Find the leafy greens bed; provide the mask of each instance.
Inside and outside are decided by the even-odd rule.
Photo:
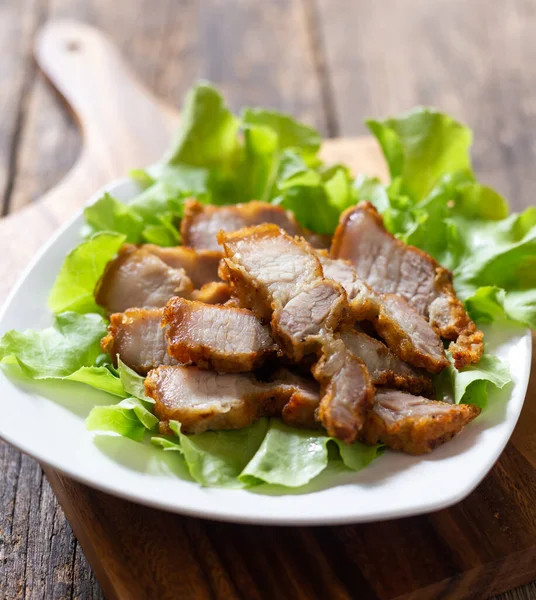
[[[359,173],[354,177],[344,165],[325,166],[317,156],[322,139],[313,129],[277,112],[261,109],[247,109],[238,117],[229,112],[217,90],[202,82],[188,93],[173,147],[160,164],[147,170],[132,171],[141,193],[127,205],[106,194],[85,210],[84,240],[66,258],[49,297],[49,307],[55,315],[53,326],[42,331],[8,332],[0,341],[0,361],[17,367],[25,376],[35,379],[65,379],[86,384],[110,394],[110,405],[94,407],[87,420],[87,428],[99,434],[116,433],[140,442],[150,442],[166,451],[177,452],[177,460],[183,460],[194,480],[205,486],[250,487],[263,482],[297,488],[307,483],[325,468],[330,460],[344,469],[359,470],[371,462],[382,450],[357,443],[350,447],[320,432],[293,429],[276,420],[264,419],[243,430],[210,432],[189,436],[182,435],[179,422],[172,422],[173,438],[156,435],[157,420],[152,411],[152,401],[144,396],[143,379],[121,363],[114,369],[109,356],[102,354],[99,345],[108,324],[94,298],[94,288],[105,267],[125,241],[170,246],[181,243],[178,227],[186,197],[196,196],[201,202],[222,205],[257,199],[275,203],[293,211],[302,225],[319,233],[332,234],[342,211],[360,200],[370,200],[383,214],[387,228],[406,242],[422,248],[454,272],[456,289],[477,324],[511,320],[536,328],[536,207],[509,216],[507,203],[498,193],[475,180],[470,160],[471,131],[447,115],[420,107],[396,118],[366,122],[383,150],[392,177],[389,186]],[[486,407],[488,386],[502,387],[510,381],[508,366],[486,353],[479,364],[458,372],[452,365],[435,380],[438,397],[448,394],[458,402],[470,402]]]

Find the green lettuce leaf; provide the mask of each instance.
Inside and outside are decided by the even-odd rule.
[[[84,383],[93,387],[121,397],[126,395],[121,380],[117,377],[105,366],[97,366],[96,363],[101,354],[100,340],[106,333],[107,329],[106,322],[97,314],[80,314],[73,312],[65,312],[55,316],[54,325],[41,331],[27,330],[22,332],[8,331],[0,340],[0,362],[17,363],[23,374],[33,379],[62,379]]]
[[[240,122],[229,110],[225,105],[222,96],[212,87],[208,83],[201,82],[188,92],[182,111],[180,124],[166,162],[172,165],[183,163],[189,165],[201,167],[208,167],[212,165],[221,165],[234,157],[239,148],[238,133]]]
[[[120,380],[124,389],[127,394],[149,403],[154,404],[155,401],[151,398],[145,395],[145,379],[122,362],[118,354],[117,358],[118,364],[118,369]]]
[[[142,241],[142,233],[145,227],[143,218],[135,213],[128,205],[120,202],[107,193],[106,193],[94,203],[84,209],[84,214],[86,221],[92,232],[105,231],[111,231],[123,234],[125,235],[125,241],[136,244]]]
[[[328,444],[335,444],[346,467],[352,470],[357,471],[365,467],[378,455],[380,446],[367,446],[358,442],[351,445],[346,444],[338,439],[329,437],[321,432],[298,429],[288,426],[276,419],[272,419],[268,430],[261,446],[241,473],[239,479],[246,485],[256,485],[262,483],[281,485],[288,487],[299,487],[306,484],[326,468],[328,461]]]
[[[493,385],[500,389],[511,381],[509,369],[500,359],[492,355],[485,353],[477,365],[470,365],[459,371],[454,367],[450,355],[451,365],[436,378],[435,386],[438,399],[447,398],[453,398],[456,403],[474,404],[483,409],[487,406],[488,396],[488,386]]]
[[[146,431],[154,431],[158,423],[158,418],[154,416],[144,403],[144,402],[137,398],[131,397],[123,400],[117,404],[108,406],[97,406],[92,409],[86,420],[86,429],[100,433],[114,433],[138,441],[143,441]]]
[[[305,484],[327,467],[328,457],[327,445],[329,437],[321,435],[316,431],[303,430],[289,427],[278,420],[272,420],[260,447],[240,474],[240,480],[246,485],[255,485],[263,482],[291,487],[298,487]]]
[[[297,149],[306,155],[315,155],[320,148],[322,139],[319,133],[313,128],[298,122],[290,116],[273,111],[260,108],[246,108],[242,114],[242,123],[244,127],[259,126],[272,130],[277,140],[278,151],[282,151],[286,149]]]
[[[96,233],[78,246],[67,255],[49,295],[48,302],[49,308],[56,313],[61,313],[66,311],[87,312],[102,312],[95,302],[94,291],[107,263],[115,256],[121,246],[125,242],[126,236],[119,233],[106,232],[108,233]]]
[[[186,435],[181,433],[179,423],[175,421],[170,421],[170,426],[179,439],[179,443],[191,476],[201,485],[209,487],[219,487],[240,488],[246,485],[237,478],[257,451],[267,431],[268,423],[266,419],[262,419],[246,428],[234,431],[210,431],[196,435]]]
[[[387,162],[392,179],[400,178],[403,183],[402,191],[418,201],[426,197],[446,174],[464,172],[470,176],[471,168],[469,150],[472,140],[471,131],[447,115],[428,108],[418,107],[398,117],[387,119],[383,121],[369,120],[366,123],[379,142]]]
[[[100,339],[106,335],[107,327],[103,318],[95,314],[87,314],[83,315],[73,312],[66,312],[56,315],[53,326],[40,331],[28,330],[22,332],[8,331],[0,341],[0,361],[10,356],[14,357],[26,375],[35,379],[48,378],[59,378],[71,375],[83,366],[93,366],[97,358],[101,354]]]

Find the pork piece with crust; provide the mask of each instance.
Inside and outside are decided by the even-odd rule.
[[[208,430],[239,429],[249,425],[262,416],[279,416],[287,403],[310,405],[315,400],[318,404],[318,388],[315,383],[302,378],[283,369],[276,373],[272,381],[263,383],[251,373],[219,374],[213,371],[202,370],[196,367],[174,366],[176,367],[161,367],[150,372],[145,381],[145,393],[155,400],[154,414],[160,419],[160,432],[169,433],[169,420],[178,420],[181,424],[181,430],[185,433],[201,433]],[[287,422],[299,425],[299,417],[290,411]]]
[[[195,288],[201,288],[206,284],[219,281],[218,272],[219,263],[222,256],[221,250],[195,250],[186,246],[162,247],[151,244],[146,244],[140,247],[155,255],[169,266],[175,269],[183,269],[191,280]]]
[[[291,237],[275,225],[267,224],[230,233],[221,232],[218,238],[224,249],[225,256],[220,267],[220,275],[229,282],[242,305],[254,311],[258,318],[270,321],[273,335],[287,356],[297,363],[305,354],[317,352],[326,336],[331,334],[341,321],[347,318],[347,302],[345,292],[339,284],[323,278],[322,268],[318,259],[307,243]]]
[[[170,267],[158,257],[146,250],[126,243],[120,250],[117,257],[108,263],[103,275],[97,285],[95,295],[96,302],[105,309],[108,314],[123,312],[130,308],[156,308],[163,307],[172,296],[191,297],[193,290],[193,284],[183,269],[175,269]]]
[[[242,305],[251,308],[259,317],[270,321],[273,335],[288,358],[298,363],[306,354],[322,354],[313,371],[314,378],[320,383],[322,391],[319,418],[328,432],[350,443],[355,440],[370,406],[374,390],[364,364],[349,352],[342,341],[334,339],[334,330],[348,318],[348,302],[343,288],[336,282],[325,279],[319,259],[307,243],[291,237],[275,225],[264,225],[230,233],[220,233],[218,238],[224,249],[225,256],[220,269],[222,276],[230,282]]]
[[[429,452],[440,445],[448,441],[481,412],[479,407],[467,404],[451,404],[440,401],[433,401],[396,390],[383,389],[376,392],[373,408],[368,414],[366,422],[361,434],[361,439],[368,444],[384,443],[391,448],[412,454],[421,454]]]
[[[329,247],[330,239],[326,236],[316,235],[302,228],[296,221],[291,213],[278,206],[258,201],[253,201],[243,204],[224,206],[205,205],[191,199],[185,205],[185,213],[181,223],[181,233],[184,244],[198,250],[204,249],[216,251],[220,250],[216,237],[220,231],[231,232],[247,227],[267,223],[271,223],[280,227],[292,236],[301,235],[307,238],[309,242],[316,247],[323,248]]]
[[[166,337],[168,344],[168,351],[178,362],[186,365],[193,364],[206,369],[213,369],[219,372],[245,372],[254,370],[269,358],[275,356],[277,348],[270,334],[270,329],[261,323],[251,311],[247,309],[205,304],[197,301],[191,301],[177,297],[170,300],[164,310],[163,324],[166,328]]]
[[[168,354],[165,336],[165,331],[162,327],[163,309],[141,309],[135,308],[111,315],[108,330],[108,335],[101,340],[101,346],[104,352],[110,353],[116,366],[118,354],[122,362],[141,375],[146,375],[151,369],[164,365],[174,365],[178,362]]]
[[[404,362],[383,343],[362,332],[350,327],[345,327],[337,334],[352,354],[363,361],[367,368],[374,385],[383,386],[404,390],[416,394],[423,394],[430,396],[433,392],[432,377],[426,372],[416,368]]]
[[[208,304],[226,304],[231,300],[232,294],[232,288],[226,283],[219,280],[204,284],[199,290],[193,290],[192,295],[192,299]]]
[[[361,202],[355,207],[349,209],[342,215],[332,243],[331,257],[350,260],[355,267],[358,275],[376,291],[401,296],[420,314],[427,318],[440,335],[451,342],[449,349],[453,356],[457,368],[479,361],[483,352],[483,335],[466,313],[462,303],[456,296],[452,282],[452,274],[441,266],[428,254],[397,239],[385,229],[382,218],[376,209],[369,202]]]
[[[385,294],[376,292],[361,279],[353,265],[348,261],[330,258],[320,252],[319,257],[324,272],[324,276],[340,283],[346,291],[350,307],[356,321],[370,321],[377,332],[381,336],[392,351],[404,361],[416,367],[423,368],[436,374],[448,366],[441,339],[425,318],[420,315],[402,298],[394,294]]]
[[[314,366],[312,372],[321,387],[321,399],[318,411],[318,418],[330,436],[336,437],[348,443],[353,443],[361,430],[373,403],[375,389],[365,364],[353,354],[341,339],[328,341],[323,347],[321,358]]]

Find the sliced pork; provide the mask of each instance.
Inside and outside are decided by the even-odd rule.
[[[376,209],[369,202],[362,202],[356,207],[348,209],[342,216],[332,243],[331,257],[351,260],[359,275],[376,291],[401,296],[420,314],[426,317],[442,337],[452,342],[450,349],[457,368],[479,361],[483,351],[483,335],[468,316],[461,302],[456,296],[452,283],[452,274],[441,266],[428,254],[397,239],[385,229],[382,218]]]
[[[394,294],[385,294],[376,292],[360,278],[354,266],[348,261],[330,258],[319,252],[319,258],[322,265],[324,276],[341,284],[345,289],[354,318],[359,321],[365,320],[371,322],[378,333],[392,350],[404,361],[416,367],[424,368],[436,374],[448,366],[441,339],[437,333],[426,320],[420,315],[402,298]]]
[[[116,367],[118,354],[122,362],[141,375],[146,375],[151,369],[164,365],[173,365],[178,364],[176,360],[168,355],[167,344],[162,326],[163,309],[129,309],[122,313],[111,314],[108,335],[102,339],[101,344],[103,351],[111,354]]]
[[[104,273],[97,285],[95,296],[96,302],[105,309],[108,314],[123,312],[130,308],[156,308],[163,307],[171,297],[176,296],[190,297],[193,290],[192,282],[183,269],[175,269],[170,267],[157,256],[142,248],[127,244],[122,247],[117,257],[108,263]]]
[[[450,404],[446,402],[430,400],[395,390],[377,390],[372,410],[368,414],[367,420],[361,435],[363,441],[370,444],[383,443],[395,450],[399,450],[412,454],[421,454],[429,452],[438,446],[446,442],[462,430],[464,426],[480,414],[480,408],[467,404]]]
[[[381,385],[408,391],[415,394],[424,394],[428,396],[433,393],[432,379],[429,374],[406,363],[396,356],[385,344],[354,328],[345,327],[338,335],[352,354],[363,361],[367,368],[374,385]]]
[[[231,299],[232,293],[232,289],[228,284],[221,281],[215,281],[205,284],[198,290],[194,290],[192,293],[192,299],[209,304],[227,304]]]
[[[219,240],[224,248],[225,257],[222,262],[220,273],[224,279],[228,280],[242,305],[252,309],[259,318],[270,320],[273,334],[289,358],[298,361],[306,354],[317,350],[321,345],[325,336],[331,334],[333,330],[347,315],[347,302],[345,293],[337,283],[324,279],[320,262],[308,244],[291,237],[275,225],[263,225],[229,233],[220,233]]]
[[[334,281],[325,279],[319,259],[307,243],[291,237],[275,225],[264,225],[230,233],[220,233],[218,238],[224,249],[225,255],[220,272],[231,284],[242,305],[252,308],[260,318],[270,320],[273,335],[288,358],[297,362],[309,353],[322,354],[312,374],[322,387],[322,399],[318,416],[328,432],[350,443],[355,440],[370,406],[374,390],[364,364],[349,352],[342,341],[334,339],[334,330],[348,318],[348,301],[343,288]]]
[[[206,369],[213,369],[220,372],[247,372],[255,369],[276,353],[276,348],[268,327],[262,324],[251,311],[247,309],[205,304],[201,302],[182,299],[177,297],[170,300],[164,310],[163,325],[167,327],[166,336],[169,354],[182,364],[195,364]]]
[[[181,223],[181,233],[184,244],[198,250],[204,249],[213,250],[220,250],[216,237],[220,231],[230,232],[239,230],[245,227],[269,223],[277,225],[291,235],[303,235],[316,247],[324,248],[329,247],[330,239],[325,236],[310,233],[298,224],[292,214],[278,206],[258,201],[253,201],[243,204],[224,206],[205,205],[191,199],[185,205],[185,213]]]
[[[363,426],[374,399],[374,387],[365,364],[354,356],[341,339],[330,341],[324,345],[321,358],[315,365],[312,371],[315,378],[321,385],[321,399],[318,412],[318,417],[330,436],[336,437],[348,443],[353,443],[356,439]]]
[[[205,285],[219,280],[218,273],[219,262],[222,256],[221,250],[194,250],[185,246],[167,247],[162,247],[150,244],[144,244],[142,248],[157,256],[169,266],[175,269],[184,269],[186,273],[191,280],[195,288],[201,288]]]
[[[146,394],[155,400],[154,414],[160,419],[160,429],[162,433],[169,433],[168,424],[171,419],[181,422],[181,430],[185,433],[200,433],[207,430],[238,429],[248,426],[262,416],[279,416],[287,403],[311,403],[310,398],[318,398],[318,390],[315,384],[283,369],[277,373],[271,382],[261,382],[252,373],[222,374],[193,367],[175,366],[177,367],[161,367],[150,372],[146,379],[145,386]],[[293,422],[291,413],[289,422]]]

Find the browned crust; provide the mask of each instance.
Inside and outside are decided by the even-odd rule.
[[[217,274],[219,263],[223,255],[221,251],[216,250],[202,249],[196,250],[186,246],[162,247],[151,244],[144,244],[137,246],[155,255],[167,264],[173,268],[183,268],[192,281],[195,287],[199,288],[211,282],[217,282],[218,277]]]
[[[423,368],[432,373],[438,374],[447,367],[449,363],[445,355],[442,353],[436,356],[431,353],[422,352],[417,349],[405,331],[391,318],[387,314],[383,306],[380,305],[377,315],[373,322],[374,327],[378,333],[386,342],[390,348],[396,349],[396,353],[401,359],[418,368]],[[397,300],[403,301],[407,304],[403,298],[397,296]],[[384,298],[389,295],[383,294]],[[442,343],[437,339],[438,344]]]
[[[169,420],[178,420],[181,424],[181,431],[186,434],[200,433],[210,428],[219,429],[241,429],[253,423],[258,417],[258,407],[254,401],[245,401],[239,406],[232,409],[231,414],[221,415],[217,410],[208,408],[204,412],[197,410],[191,414],[186,410],[181,410],[180,408],[170,409],[163,404],[158,389],[159,379],[165,376],[165,370],[176,368],[163,366],[149,372],[145,380],[145,394],[155,400],[154,413],[160,421],[159,428],[160,433],[170,433]]]
[[[197,301],[213,305],[227,304],[232,295],[232,289],[229,284],[222,282],[215,281],[213,282],[207,283],[198,290],[194,290],[192,293],[192,298]]]
[[[306,241],[301,238],[293,238],[275,224],[265,224],[243,228],[234,232],[228,232],[220,231],[217,237],[218,241],[224,250],[224,258],[220,264],[219,276],[229,282],[242,304],[249,307],[262,319],[269,319],[274,311],[282,307],[273,306],[268,291],[257,284],[241,266],[234,261],[234,243],[249,240],[253,243],[259,239],[280,237],[293,240],[293,242],[302,247],[306,253],[312,256],[315,263],[315,269],[314,273],[319,279],[323,278],[323,271],[319,260],[314,254]]]
[[[180,226],[180,230],[182,241],[185,246],[192,246],[192,241],[190,235],[190,230],[194,222],[199,215],[204,213],[205,205],[198,202],[194,197],[185,201],[184,206],[184,214]]]
[[[365,201],[360,203],[355,207],[351,207],[343,212],[333,238],[330,253],[331,258],[337,258],[348,221],[352,213],[357,209],[366,211],[391,238],[396,244],[407,252],[415,253],[433,265],[436,273],[434,284],[438,294],[448,302],[449,308],[449,321],[445,323],[435,318],[433,313],[429,315],[429,321],[441,337],[452,342],[449,347],[454,359],[456,368],[460,369],[469,364],[479,362],[483,352],[483,333],[479,331],[466,312],[462,302],[457,297],[452,283],[453,277],[452,273],[443,267],[431,256],[419,248],[406,244],[391,234],[385,227],[382,216],[370,202]]]
[[[483,340],[484,336],[482,331],[478,330],[475,324],[470,318],[461,302],[456,295],[453,286],[451,272],[439,266],[436,270],[435,287],[443,292],[440,300],[448,303],[450,320],[446,323],[440,322],[434,311],[434,302],[430,309],[430,322],[442,337],[450,341],[449,350],[454,360],[456,368],[460,369],[472,363],[478,363],[482,356],[484,348]]]
[[[373,410],[369,412],[366,422],[361,434],[361,440],[368,444],[384,443],[392,449],[416,455],[428,453],[449,440],[462,430],[464,426],[479,415],[481,411],[478,406],[466,404],[451,405],[451,410],[443,415],[422,416],[419,418],[407,417],[389,425]]]
[[[427,397],[431,397],[434,392],[433,384],[431,376],[427,372],[414,369],[414,373],[410,374],[401,374],[395,371],[387,369],[383,369],[381,373],[373,377],[369,370],[372,383],[376,386],[384,386],[406,391],[417,395],[421,394]],[[384,356],[389,353],[395,354],[387,346],[382,343],[380,349]],[[348,331],[352,332],[354,328],[349,326],[344,326],[338,331],[341,333]]]
[[[318,408],[319,400],[312,402],[311,399],[296,391],[290,398],[283,408],[281,414],[281,418],[284,423],[293,427],[313,429],[322,429],[320,422],[316,419],[316,412]]]
[[[321,357],[312,370],[314,376],[321,386],[321,399],[317,414],[317,418],[322,424],[330,436],[338,438],[350,444],[355,441],[365,422],[369,411],[373,404],[375,389],[365,364],[354,356],[340,340],[340,345],[334,342],[325,346]],[[328,363],[335,352],[344,352],[344,363],[335,374]],[[348,396],[344,386],[340,384],[341,378],[352,378],[352,397]],[[360,390],[357,386],[360,378],[364,380]]]
[[[211,369],[221,373],[235,373],[252,371],[259,367],[268,359],[276,355],[277,348],[274,343],[269,347],[246,353],[237,353],[228,354],[213,345],[204,345],[188,336],[188,316],[198,311],[215,311],[241,313],[250,318],[254,318],[252,312],[246,309],[214,305],[207,306],[204,302],[187,300],[177,297],[170,300],[164,310],[162,326],[167,326],[166,337],[168,344],[168,354],[184,365],[194,364],[203,369]]]
[[[190,234],[192,226],[200,216],[209,217],[221,210],[232,211],[243,220],[245,226],[253,226],[263,224],[258,218],[259,214],[270,214],[279,216],[288,223],[288,228],[284,227],[283,223],[274,223],[283,228],[291,235],[302,235],[314,248],[329,249],[331,242],[331,237],[327,235],[317,234],[301,226],[297,221],[292,212],[288,211],[281,207],[270,203],[254,200],[242,204],[221,206],[205,205],[194,199],[185,201],[184,216],[181,222],[181,233],[183,244],[189,246],[194,244]]]
[[[138,319],[150,318],[157,315],[159,316],[163,314],[163,309],[154,309],[132,308],[122,313],[115,313],[110,316],[110,322],[108,326],[108,334],[100,340],[100,346],[104,353],[110,354],[114,366],[117,367],[117,355],[119,351],[118,345],[120,344],[123,333],[123,328],[134,321]],[[146,375],[150,368],[146,368],[141,365],[132,365],[132,368],[138,373],[142,375]]]

